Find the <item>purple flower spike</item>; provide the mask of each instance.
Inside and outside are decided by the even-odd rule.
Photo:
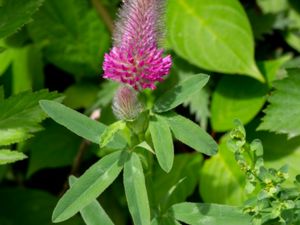
[[[119,20],[116,25],[116,29],[114,39],[114,46],[109,54],[105,54],[104,65],[103,63],[104,78],[114,80],[132,86],[135,90],[140,90],[148,88],[155,89],[155,82],[163,81],[163,77],[169,73],[172,62],[170,55],[163,57],[163,50],[157,48],[157,43],[159,42],[162,32],[161,21],[163,9],[163,0],[126,0],[121,10],[120,11]]]

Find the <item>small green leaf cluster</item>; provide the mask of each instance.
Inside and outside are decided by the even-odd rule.
[[[298,175],[293,188],[286,188],[284,184],[288,177],[288,167],[283,165],[280,169],[268,168],[264,165],[263,154],[263,146],[259,140],[254,140],[249,145],[246,141],[246,133],[244,128],[238,120],[236,126],[230,133],[230,139],[228,143],[230,149],[234,152],[235,158],[242,171],[245,173],[247,181],[245,189],[249,193],[255,193],[255,197],[251,198],[245,202],[243,211],[252,216],[252,222],[255,225],[270,224],[294,225],[300,222],[300,200],[299,175]]]

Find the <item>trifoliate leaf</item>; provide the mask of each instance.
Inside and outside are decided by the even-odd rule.
[[[15,32],[21,27],[25,24],[29,22],[32,15],[39,8],[43,1],[44,0],[5,0],[0,6],[0,38],[6,37],[7,36]]]
[[[263,121],[258,128],[260,130],[267,130],[272,131],[278,133],[282,133],[287,134],[291,138],[300,135],[300,87],[300,69],[292,69],[288,71],[288,77],[282,80],[274,82],[274,87],[277,89],[269,99],[270,104],[265,111],[266,115],[263,119]]]

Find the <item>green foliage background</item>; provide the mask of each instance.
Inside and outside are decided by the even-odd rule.
[[[154,162],[151,172],[145,174],[146,184],[152,187],[148,192],[151,209],[158,207],[166,212],[170,208],[178,216],[177,220],[191,224],[205,224],[192,219],[194,215],[188,215],[192,221],[184,221],[192,207],[197,212],[197,205],[172,205],[185,201],[227,204],[226,212],[239,215],[233,206],[239,206],[249,197],[245,191],[245,179],[226,145],[226,132],[233,128],[233,120],[238,118],[245,126],[249,140],[261,138],[265,151],[265,164],[277,169],[284,164],[289,165],[289,186],[300,171],[300,2],[296,0],[168,0],[166,7],[166,35],[162,44],[173,57],[173,68],[169,76],[151,95],[151,99],[156,99],[179,82],[187,78],[184,99],[176,99],[180,103],[185,100],[184,105],[177,108],[177,112],[200,124],[219,143],[219,152],[215,156],[203,158],[202,154],[193,152],[185,143],[194,140],[196,146],[200,141],[187,134],[174,144],[175,157],[173,167],[168,175]],[[86,121],[76,134],[84,134],[87,141],[72,133],[47,117],[38,104],[39,100],[56,100],[88,116],[96,109],[101,109],[100,121],[106,125],[116,121],[111,111],[111,103],[117,84],[103,80],[101,76],[103,56],[111,47],[112,22],[120,5],[120,0],[0,0],[0,225],[42,225],[51,224],[51,213],[60,195],[66,189],[67,179],[70,174],[80,175],[99,158],[111,151],[119,142],[100,150],[98,146],[99,139],[90,130],[103,131],[105,127]],[[124,225],[132,223],[121,182],[119,178],[97,199],[115,224]],[[129,168],[141,167],[134,154],[131,160],[125,165],[126,173],[138,185],[144,179]],[[173,218],[150,215],[145,212],[144,216],[154,218],[153,224],[178,224]],[[202,89],[203,84],[195,83],[193,74],[205,73],[210,75],[209,83]],[[62,224],[78,225],[85,223],[78,215]],[[151,130],[163,130],[164,124],[159,117],[151,126]],[[175,137],[179,116],[169,117]],[[166,171],[170,171],[171,163],[168,158],[161,158],[160,162]],[[155,110],[159,112],[168,111],[158,100]],[[235,224],[249,224],[242,217]],[[117,176],[119,171],[116,164],[111,172]],[[164,143],[152,143],[163,151]],[[74,120],[81,116],[74,114]],[[94,207],[100,207],[94,201]],[[139,204],[132,199],[132,204]],[[64,121],[71,118],[60,118]]]

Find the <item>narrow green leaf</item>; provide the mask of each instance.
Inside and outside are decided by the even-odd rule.
[[[190,203],[186,202],[184,203],[180,203],[172,206],[171,211],[176,219],[185,223],[192,225],[247,225],[251,225],[251,217],[247,215],[242,213],[242,212],[239,208],[225,205],[210,204],[196,203]]]
[[[196,92],[203,88],[208,81],[209,80],[209,76],[204,74],[197,74],[199,75],[190,76],[186,79],[181,82],[173,88],[160,97],[155,103],[153,110],[155,112],[159,113],[168,111],[174,108],[183,103]]]
[[[106,146],[111,142],[118,131],[123,130],[126,126],[126,122],[121,120],[114,123],[107,127],[101,135],[100,138],[100,143],[99,141],[100,148],[102,148]]]
[[[88,169],[78,180],[63,196],[59,201],[56,206],[53,213],[52,217],[52,221],[56,223],[69,219],[71,217],[88,205],[100,195],[117,177],[121,171],[123,167],[123,165],[127,158],[127,153],[123,151],[118,151],[106,156],[100,160]]]
[[[167,14],[168,39],[171,46],[177,54],[191,63],[207,70],[232,74],[246,74],[259,80],[263,81],[264,79],[257,67],[254,60],[254,42],[251,27],[246,14],[241,4],[238,0],[196,0],[178,0],[176,1],[168,1]]]
[[[29,22],[32,15],[41,5],[43,1],[44,0],[7,0],[9,1],[4,1],[0,7],[0,38],[6,37],[7,36],[15,32],[21,27],[25,24]]]
[[[168,114],[164,114],[164,116],[167,120],[172,131],[175,137],[175,138],[194,149],[199,152],[209,155],[213,155],[217,153],[218,146],[217,144],[212,137],[208,134],[200,127],[196,124],[190,120],[186,118],[175,113],[166,113]]]
[[[167,122],[163,117],[156,115],[151,118],[151,119],[149,123],[149,128],[151,135],[157,159],[162,169],[168,172],[171,170],[173,164],[174,156],[174,150],[172,136],[169,126]]]
[[[94,200],[94,201],[80,211],[80,213],[86,225],[114,225],[114,224],[106,213],[105,211],[97,200]],[[76,177],[70,175],[69,180],[70,188],[78,180]]]
[[[79,113],[57,102],[51,101],[41,100],[40,104],[43,110],[54,120],[58,123],[64,126],[76,134],[94,143],[98,144],[100,136],[105,130],[106,126],[101,123],[91,119],[82,114]],[[125,145],[125,141],[119,136],[116,136],[116,138],[109,146],[109,147],[122,149]]]
[[[28,157],[21,152],[13,151],[5,149],[0,149],[0,165],[2,165],[15,162],[26,158]]]
[[[214,93],[212,97],[211,110],[211,119],[213,130],[220,132],[226,131],[232,129],[234,126],[233,121],[238,118],[244,124],[250,122],[259,112],[263,106],[266,101],[266,96],[268,92],[268,86],[257,81],[249,77],[234,77],[224,76],[219,82]]]
[[[137,154],[133,152],[131,155],[129,160],[125,163],[124,168],[124,178],[123,176],[124,182],[125,192],[128,204],[129,210],[133,219],[135,225],[150,225],[150,210],[148,198],[143,169],[141,162]]]

